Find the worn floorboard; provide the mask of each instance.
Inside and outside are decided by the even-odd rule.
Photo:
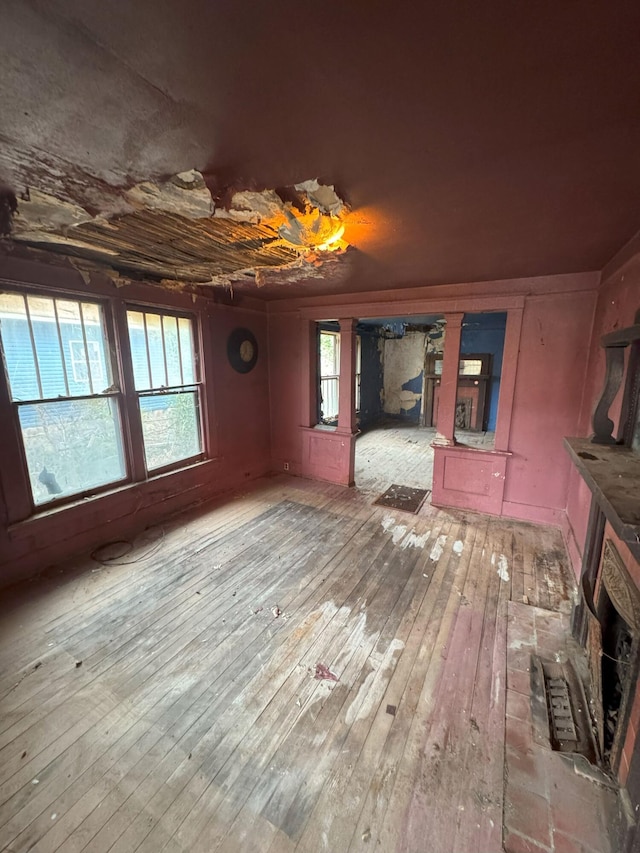
[[[80,558],[3,596],[0,690],[0,850],[71,853],[172,853],[406,851],[499,853],[502,849],[507,671],[507,607],[510,601],[527,610],[524,594],[541,609],[564,611],[571,591],[559,532],[482,516],[427,508],[415,517],[373,506],[370,493],[282,477],[263,480],[252,490],[182,516],[138,538],[127,556],[108,564]],[[318,663],[324,664],[337,680],[315,679]],[[513,665],[523,665],[515,649],[508,652]]]

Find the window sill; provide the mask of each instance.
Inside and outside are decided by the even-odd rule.
[[[154,474],[143,481],[129,482],[63,504],[48,508],[39,509],[27,518],[10,523],[7,527],[7,531],[11,539],[20,539],[22,535],[33,535],[33,529],[50,519],[61,519],[65,513],[74,514],[88,507],[94,507],[103,501],[154,485],[170,478],[175,478],[188,472],[216,465],[220,462],[219,458],[215,457],[198,461],[179,468],[174,468]]]

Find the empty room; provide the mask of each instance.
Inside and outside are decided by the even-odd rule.
[[[640,850],[640,344],[640,7],[632,2],[429,4],[174,2],[98,3],[93,0],[2,0],[0,19],[0,850],[15,853],[630,853]]]

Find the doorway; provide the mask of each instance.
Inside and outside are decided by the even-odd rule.
[[[392,484],[431,490],[433,477],[433,442],[436,437],[440,384],[447,320],[441,315],[416,315],[404,317],[363,319],[358,322],[357,331],[359,341],[357,422],[360,432],[356,441],[355,464],[355,484],[358,489],[372,495],[380,495]],[[474,447],[493,448],[498,405],[507,313],[466,314],[463,321],[456,407],[456,442]]]

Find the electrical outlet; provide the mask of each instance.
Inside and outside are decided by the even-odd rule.
[[[284,470],[287,471],[289,470],[289,464],[288,462],[284,462]]]

